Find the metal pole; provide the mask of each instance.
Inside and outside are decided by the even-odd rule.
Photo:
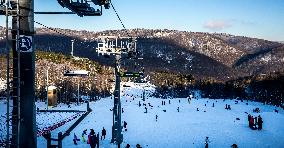
[[[71,40],[72,44],[71,42],[72,46],[71,51],[71,56],[73,57],[74,52],[73,54],[74,48],[74,40]]]
[[[46,101],[47,107],[46,105],[46,110],[48,110],[48,86],[49,88],[48,84],[49,78],[48,80],[49,75],[48,74],[48,69],[47,67],[46,74]]]
[[[31,41],[30,42],[30,52],[18,52],[18,55],[20,55],[20,71],[19,75],[21,80],[19,83],[21,89],[20,94],[20,114],[21,112],[20,121],[19,146],[22,147],[35,148],[37,147],[36,124],[35,119],[36,121],[35,97],[35,57],[33,40],[34,34],[34,0],[17,0],[19,3],[19,7],[20,15],[18,16],[18,20],[20,32],[18,35],[22,35],[26,37],[26,38],[30,37]],[[21,47],[27,45],[26,43],[21,41]]]
[[[123,135],[121,133],[122,129],[121,124],[121,109],[120,92],[120,81],[119,70],[120,62],[121,58],[120,55],[116,55],[115,72],[115,84],[114,101],[113,116],[113,120],[112,137],[111,141],[112,143],[116,142],[119,148],[123,140]]]
[[[9,118],[10,108],[9,110],[10,102],[10,56],[9,39],[9,35],[8,28],[9,30],[8,19],[8,4],[9,4],[7,0],[6,3],[6,55],[7,60],[6,67],[7,65],[6,78],[7,78],[6,83],[7,84],[6,93],[7,105],[6,124],[7,135],[6,136],[6,144],[7,148],[11,147],[9,146],[10,140],[10,131],[9,124],[10,120],[9,122],[10,116]]]
[[[77,99],[77,105],[79,105],[79,94],[80,96],[79,92],[80,86],[80,81],[78,77],[78,86],[77,84],[78,88],[77,91],[78,89],[77,96],[78,94]]]

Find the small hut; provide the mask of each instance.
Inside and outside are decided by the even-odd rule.
[[[48,89],[48,106],[56,106],[57,104],[58,95],[57,92],[57,87],[53,86],[49,86]]]

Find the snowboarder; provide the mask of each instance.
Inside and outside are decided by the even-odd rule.
[[[209,142],[209,137],[206,137],[205,142],[205,148],[208,148],[209,146],[210,140]]]
[[[91,147],[91,148],[95,148],[97,143],[96,141],[98,140],[96,140],[97,138],[93,129],[92,128],[90,134],[89,139],[89,143]]]
[[[126,132],[127,130],[127,122],[125,120],[123,126],[125,130]]]
[[[262,128],[263,121],[260,115],[258,117],[258,130],[261,130]]]
[[[104,140],[106,135],[106,129],[105,131],[104,126],[102,130],[102,134],[101,141],[103,137]]]
[[[139,143],[138,145],[137,143],[136,148],[142,148]]]
[[[74,132],[74,136],[73,141],[75,145],[77,145],[77,141],[80,141],[80,138],[79,140]]]
[[[85,129],[82,134],[82,141],[85,142],[86,142],[85,135],[87,135],[87,129]]]

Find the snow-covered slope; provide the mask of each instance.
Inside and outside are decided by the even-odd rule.
[[[210,141],[209,146],[213,148],[218,148],[229,147],[234,143],[243,148],[282,148],[284,144],[284,131],[283,127],[284,117],[284,110],[276,107],[254,102],[240,101],[236,104],[236,100],[227,100],[215,99],[217,100],[196,97],[189,102],[187,98],[165,99],[154,98],[149,96],[154,90],[153,86],[146,85],[142,86],[137,84],[127,83],[128,87],[123,87],[121,100],[123,109],[122,120],[127,122],[127,132],[123,131],[124,140],[121,147],[125,147],[127,143],[134,147],[138,143],[144,148],[186,148],[191,147],[196,148],[200,148],[204,147],[204,140],[207,135]],[[90,106],[93,110],[72,132],[70,136],[66,137],[63,141],[63,148],[89,148],[90,146],[86,143],[79,141],[77,146],[73,144],[73,136],[74,132],[80,139],[83,130],[87,129],[89,134],[91,128],[100,133],[103,127],[107,130],[106,140],[100,141],[100,148],[114,148],[118,146],[110,143],[111,138],[112,116],[113,99],[109,98],[105,98],[95,102],[91,102]],[[254,116],[261,115],[264,122],[262,131],[251,130],[248,126],[246,112]],[[51,132],[54,139],[58,132],[67,130],[72,123],[71,122]],[[46,142],[43,137],[38,137],[38,148],[46,148]],[[146,99],[144,103],[142,97],[143,87],[146,93]],[[72,109],[76,107],[77,109],[84,110],[86,106],[72,106]],[[259,113],[253,113],[253,109],[258,107],[262,111]],[[231,105],[232,110],[224,110],[226,104]],[[44,108],[44,103],[36,103],[39,107]],[[145,103],[149,112],[145,113],[145,106],[142,104]],[[54,109],[67,108],[63,105]],[[162,101],[166,101],[166,105],[162,105]],[[1,115],[3,115],[5,110],[1,110]],[[274,109],[280,110],[275,114]],[[142,107],[138,106],[140,100]],[[180,112],[176,111],[179,106]],[[1,106],[5,104],[1,101]],[[157,122],[155,118],[158,114]],[[49,120],[45,120],[47,125]]]
[[[268,147],[281,148],[284,144],[284,130],[281,125],[284,121],[284,112],[281,108],[279,113],[274,112],[275,107],[252,102],[240,102],[236,105],[234,100],[213,100],[198,98],[193,100],[189,103],[187,98],[171,99],[169,105],[169,100],[165,100],[167,105],[162,106],[161,99],[148,97],[144,103],[141,99],[143,87],[131,84],[131,87],[123,88],[122,105],[124,112],[122,115],[122,120],[127,122],[128,131],[123,133],[124,137],[123,148],[128,143],[133,147],[139,143],[142,147],[157,148],[170,148],[199,147],[204,147],[204,140],[207,135],[210,141],[209,146],[214,148],[229,147],[235,143],[240,147]],[[94,129],[96,133],[101,131],[104,126],[107,131],[106,140],[100,141],[100,147],[107,148],[116,146],[110,143],[111,137],[112,115],[111,109],[113,105],[113,101],[110,97],[91,104],[93,111],[73,132],[71,136],[67,137],[63,142],[64,147],[89,147],[89,145],[80,141],[77,146],[73,144],[73,133],[80,137],[81,134],[84,129]],[[247,116],[246,111],[254,116],[262,115],[264,121],[263,130],[259,131],[249,129],[247,121]],[[255,107],[259,107],[261,111],[259,114],[251,112]],[[225,104],[230,104],[233,110],[224,110]],[[154,90],[150,87],[144,87],[148,93]],[[147,104],[148,113],[145,113],[145,107],[143,103]],[[39,147],[45,142],[39,139]],[[158,121],[154,120],[156,115],[158,115]],[[143,106],[138,106],[139,100]],[[195,111],[197,107],[201,111]],[[180,112],[176,111],[179,106]],[[149,103],[154,107],[149,107]],[[240,117],[240,121],[235,119]],[[212,106],[214,102],[215,107]]]

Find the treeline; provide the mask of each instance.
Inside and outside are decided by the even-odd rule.
[[[59,100],[62,102],[71,102],[77,100],[77,95],[78,83],[80,90],[80,95],[89,96],[92,100],[98,97],[102,97],[109,96],[112,85],[109,81],[113,76],[113,71],[111,67],[103,66],[97,63],[86,58],[75,58],[70,56],[66,56],[60,53],[47,52],[41,51],[36,51],[36,94],[37,98],[42,99],[46,99],[46,74],[48,68],[48,74],[49,78],[48,85],[50,86],[52,85],[57,87]],[[63,75],[65,70],[85,70],[89,71],[89,75],[85,77],[67,77]]]
[[[181,74],[177,74],[164,71],[160,71],[156,72],[152,72],[149,74],[151,83],[152,83],[156,86],[157,86],[155,93],[154,92],[153,96],[161,98],[174,97],[187,97],[193,92],[190,92],[194,89],[195,85],[195,78],[191,75]]]
[[[60,53],[48,52],[37,50],[35,53],[36,57],[35,62],[35,79],[36,99],[42,100],[42,101],[46,99],[46,86],[56,86],[58,93],[58,97],[61,102],[69,102],[76,101],[77,97],[75,96],[77,95],[78,83],[80,86],[80,95],[89,96],[93,99],[100,97],[109,96],[111,91],[112,85],[109,81],[113,79],[113,71],[111,67],[104,66],[97,63],[86,58],[74,58],[70,56],[66,56]],[[89,71],[89,75],[86,77],[65,77],[63,72],[67,70],[85,70]],[[0,55],[0,61],[1,73],[0,78],[6,81],[6,60],[4,55]],[[5,96],[5,90],[0,90],[0,96]],[[47,84],[47,70],[48,72],[48,79],[49,79]]]
[[[284,107],[284,72],[272,73],[270,74],[253,76],[241,78],[235,80],[231,80],[226,82],[217,81],[212,78],[201,80],[195,80],[192,75],[186,75],[176,74],[165,72],[158,72],[152,75],[153,80],[152,83],[156,85],[157,89],[154,96],[161,97],[171,96],[176,97],[188,97],[188,95],[192,93],[192,90],[200,90],[202,97],[205,97],[215,99],[229,99],[233,98],[238,99],[243,99],[260,102],[267,104]]]

